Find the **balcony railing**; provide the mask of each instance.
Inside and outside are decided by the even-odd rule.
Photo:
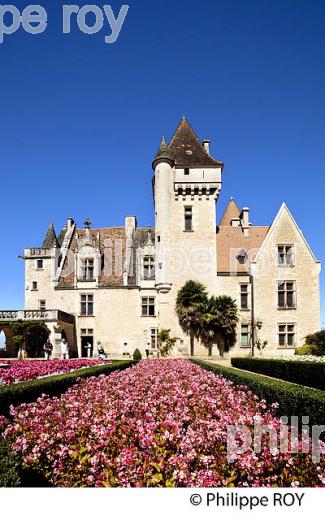
[[[75,321],[75,317],[70,314],[60,310],[49,310],[4,310],[0,311],[0,322],[23,320],[24,321],[33,320],[56,321],[61,321],[73,324]]]
[[[47,257],[51,257],[51,249],[47,248],[28,248],[24,250],[24,257],[27,258],[35,258],[40,257],[42,258]]]

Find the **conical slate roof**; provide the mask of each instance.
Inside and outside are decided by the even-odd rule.
[[[172,155],[169,151],[168,146],[166,142],[165,137],[163,136],[161,141],[160,146],[153,162],[153,168],[154,170],[156,166],[160,160],[166,160],[172,163],[173,163],[173,159]]]
[[[232,219],[241,217],[240,216],[240,210],[233,198],[231,198],[228,204],[222,217],[219,225],[222,226],[230,226],[231,222]]]
[[[178,167],[214,167],[219,166],[223,167],[223,163],[214,159],[207,151],[193,130],[186,118],[183,117],[176,130],[169,144],[168,145],[163,137],[162,141],[153,164],[154,169],[158,160],[165,159],[171,160]]]
[[[176,165],[178,166],[191,167],[199,166],[204,167],[208,166],[212,167],[219,166],[223,166],[222,162],[216,160],[212,157],[208,153],[185,117],[184,117],[179,124],[168,146],[169,151],[172,155]]]
[[[58,247],[59,245],[55,231],[54,227],[52,222],[50,222],[48,230],[43,242],[42,246],[43,248],[47,248]]]

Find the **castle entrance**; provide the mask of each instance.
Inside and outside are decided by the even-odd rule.
[[[44,352],[43,347],[49,336],[49,333],[44,328],[39,326],[35,326],[28,330],[26,337],[26,352],[28,358],[44,358]]]

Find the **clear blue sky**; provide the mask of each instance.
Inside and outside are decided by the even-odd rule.
[[[83,34],[73,26],[71,35],[62,35],[61,2],[39,1],[48,11],[48,28],[42,35],[33,36],[21,31],[7,37],[0,47],[0,147],[1,195],[0,309],[21,308],[23,304],[23,262],[17,259],[23,248],[40,245],[51,217],[59,230],[70,214],[81,224],[88,215],[96,226],[122,225],[125,214],[136,214],[140,225],[152,224],[151,162],[163,133],[170,137],[184,112],[200,137],[212,138],[212,154],[225,162],[224,183],[218,210],[219,216],[230,196],[234,196],[241,206],[250,206],[253,224],[270,224],[282,202],[286,201],[317,257],[325,261],[324,221],[325,49],[325,2],[321,0],[217,0],[201,2],[189,0],[129,1],[130,8],[117,43],[110,45],[104,43],[105,30],[91,37]],[[324,274],[322,274],[322,323],[325,327]],[[10,3],[23,8],[28,3],[17,0]],[[121,4],[113,1],[113,8],[116,13]]]

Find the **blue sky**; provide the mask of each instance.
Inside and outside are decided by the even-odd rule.
[[[0,48],[0,186],[1,214],[0,309],[21,308],[23,304],[23,262],[16,257],[26,247],[40,245],[51,218],[59,230],[70,214],[80,224],[89,216],[95,226],[122,225],[125,214],[136,214],[140,225],[152,224],[151,162],[163,133],[169,138],[184,113],[200,137],[212,139],[212,154],[225,162],[223,188],[218,207],[219,217],[231,195],[235,197],[239,205],[251,207],[251,221],[256,224],[270,224],[283,201],[287,203],[317,257],[325,261],[325,245],[323,228],[325,103],[325,3],[321,0],[229,0],[217,1],[167,0],[159,1],[128,1],[130,8],[117,42],[111,46],[103,42],[109,28],[91,36],[81,33],[73,22],[70,35],[62,35],[62,3],[58,2],[41,2],[48,12],[48,28],[42,35],[29,35],[21,29],[5,39]],[[322,274],[322,323],[325,327],[324,273]],[[111,6],[116,14],[121,3],[114,1]],[[12,1],[21,10],[28,2]]]

